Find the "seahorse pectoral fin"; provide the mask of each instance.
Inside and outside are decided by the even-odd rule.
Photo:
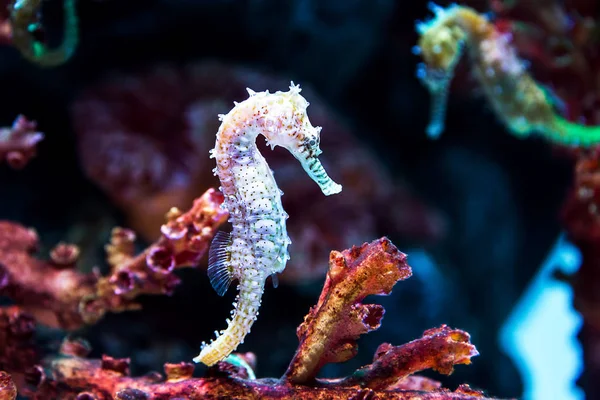
[[[275,288],[277,288],[279,284],[279,281],[277,273],[273,273],[272,275],[271,273],[271,278],[272,286]]]
[[[212,286],[219,296],[223,296],[229,287],[233,279],[233,272],[231,267],[228,262],[230,256],[228,247],[231,243],[231,234],[223,231],[218,231],[214,237],[209,250],[209,263],[207,273]]]

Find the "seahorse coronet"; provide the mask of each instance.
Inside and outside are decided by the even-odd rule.
[[[219,116],[221,124],[217,133],[215,147],[209,155],[216,160],[215,174],[219,177],[225,200],[222,206],[230,212],[231,234],[218,233],[210,248],[208,273],[212,284],[218,294],[223,295],[234,279],[238,281],[238,294],[234,303],[231,319],[227,319],[227,329],[215,332],[216,338],[208,344],[203,342],[200,354],[193,360],[210,366],[230,355],[243,341],[257,317],[265,284],[267,278],[283,271],[289,256],[287,248],[291,241],[287,235],[286,222],[288,216],[281,204],[281,192],[276,183],[271,170],[256,146],[257,135],[263,135],[271,147],[282,146],[298,159],[306,172],[319,186],[325,195],[338,194],[343,188],[329,177],[318,158],[320,154],[320,127],[313,127],[307,115],[308,102],[300,93],[300,87],[292,82],[288,91],[271,93],[267,91],[257,92],[248,88],[248,99],[235,104],[229,113]]]

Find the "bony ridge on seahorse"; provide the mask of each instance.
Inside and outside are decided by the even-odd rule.
[[[35,36],[35,32],[41,30],[40,19],[41,8],[44,0],[16,0],[13,4],[9,6],[12,32],[11,38],[14,45],[26,59],[32,62],[45,67],[51,67],[59,65],[65,62],[71,57],[74,52],[79,40],[78,23],[78,19],[75,8],[75,0],[63,0],[64,29],[61,44],[55,48],[50,48],[44,43],[38,40]]]
[[[232,280],[237,279],[239,292],[227,327],[224,331],[216,332],[217,338],[207,345],[203,343],[200,354],[193,360],[210,366],[226,357],[241,344],[257,317],[266,279],[271,276],[276,287],[276,274],[283,271],[289,257],[287,247],[291,243],[286,230],[286,220],[288,216],[282,207],[281,194],[270,169],[264,158],[258,150],[255,141],[259,134],[265,136],[268,146],[283,146],[298,159],[306,172],[319,186],[325,195],[340,193],[343,188],[328,176],[318,158],[321,153],[319,144],[321,127],[312,127],[306,112],[309,103],[300,94],[301,89],[292,82],[289,91],[272,93],[248,90],[250,97],[233,108],[228,114],[218,116],[222,122],[218,131],[215,148],[211,152],[211,157],[216,158],[217,166],[214,171],[221,181],[221,189],[225,198],[223,205],[230,213],[230,219],[233,229],[231,233],[218,232],[210,247],[208,274],[212,285],[219,295],[224,295]]]
[[[600,127],[579,125],[566,120],[555,112],[554,99],[550,92],[535,81],[529,74],[524,64],[518,57],[515,50],[510,44],[511,36],[498,31],[485,14],[480,14],[471,8],[454,4],[446,8],[429,3],[429,7],[435,14],[431,20],[417,23],[417,30],[420,36],[419,43],[414,49],[416,54],[420,54],[424,61],[418,68],[417,75],[428,89],[432,97],[431,119],[426,132],[432,138],[437,138],[443,130],[449,85],[464,47],[468,52],[470,61],[476,77],[496,114],[514,135],[524,138],[533,132],[537,132],[551,141],[566,145],[588,146],[600,143]]]

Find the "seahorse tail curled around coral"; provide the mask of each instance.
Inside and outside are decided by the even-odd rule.
[[[264,282],[265,278],[258,275],[251,279],[244,279],[240,282],[238,295],[232,315],[232,319],[227,321],[228,326],[224,331],[216,332],[216,339],[207,345],[203,344],[200,354],[192,360],[197,363],[200,362],[208,366],[212,366],[226,357],[234,351],[239,345],[243,343],[245,336],[249,333],[254,322],[257,318],[262,296],[264,292]]]
[[[34,33],[41,28],[39,17],[41,10],[43,0],[18,0],[11,6],[10,17],[12,28],[12,41],[14,45],[26,59],[41,66],[48,67],[57,66],[67,61],[73,54],[78,44],[79,36],[78,19],[75,6],[75,0],[64,0],[63,6],[64,12],[64,30],[61,44],[56,48],[50,48],[44,43],[35,38]]]

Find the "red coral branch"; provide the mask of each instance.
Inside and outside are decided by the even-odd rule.
[[[332,362],[343,362],[355,356],[358,347],[355,341],[362,334],[379,328],[384,312],[383,306],[371,304],[365,305],[360,303],[366,296],[374,294],[380,295],[389,294],[397,281],[411,277],[411,269],[406,263],[406,255],[402,253],[385,237],[371,243],[340,252],[332,251],[330,257],[330,267],[322,293],[316,306],[312,308],[297,331],[300,345],[285,375],[286,379],[296,383],[306,383],[313,380],[322,366]]]
[[[36,153],[36,145],[45,137],[42,133],[36,131],[37,126],[35,122],[27,120],[24,116],[21,115],[16,118],[11,128],[0,128],[0,161],[5,161],[13,168],[18,169],[23,168]]]
[[[470,342],[470,335],[464,331],[451,329],[445,325],[424,332],[423,337],[401,346],[393,346],[387,343],[380,345],[376,352],[373,363],[358,370],[354,374],[342,381],[342,384],[351,385],[358,385],[378,390],[395,387],[399,381],[402,385],[403,380],[414,373],[428,369],[433,369],[444,374],[452,374],[454,365],[461,364],[470,364],[470,358],[478,355],[477,349]]]
[[[135,236],[131,231],[119,228],[113,230],[111,242],[107,247],[107,257],[112,269],[108,276],[102,277],[97,273],[83,274],[73,268],[79,251],[74,245],[59,244],[51,253],[51,260],[42,262],[32,255],[38,247],[38,237],[34,231],[13,223],[0,222],[0,294],[7,295],[45,325],[72,330],[97,321],[107,312],[119,312],[139,307],[133,300],[141,294],[170,294],[179,281],[172,271],[177,268],[196,265],[206,252],[209,243],[217,229],[227,218],[227,212],[220,208],[223,198],[219,192],[211,189],[194,202],[193,208],[183,214],[174,208],[167,216],[167,223],[163,225],[161,238],[139,255],[133,256],[133,243]]]

